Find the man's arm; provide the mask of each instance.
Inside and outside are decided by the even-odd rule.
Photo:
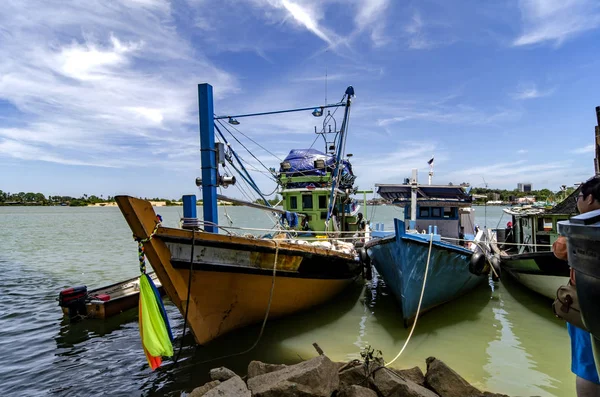
[[[553,243],[552,248],[552,250],[555,256],[559,259],[566,261],[568,260],[567,246],[567,242],[566,237],[562,236],[559,236],[557,240]]]

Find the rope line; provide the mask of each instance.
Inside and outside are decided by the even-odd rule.
[[[138,244],[138,258],[140,266],[140,270],[142,274],[146,274],[146,270],[145,253],[144,243],[151,241],[156,233],[162,222],[162,217],[159,215],[157,215],[157,222],[154,229],[151,233],[147,238],[139,238],[134,233],[133,238]]]
[[[428,270],[431,256],[433,239],[433,234],[430,234],[429,250],[426,264],[423,283],[420,297],[415,318],[412,327],[403,347],[393,360],[387,363],[383,366],[386,367],[390,365],[398,359],[404,351],[410,340],[417,323],[419,316],[426,285]]]
[[[228,358],[245,354],[249,352],[255,348],[258,344],[263,335],[270,312],[273,296],[275,284],[278,257],[280,244],[279,240],[272,240],[275,244],[275,254],[274,258],[272,278],[272,282],[269,295],[269,299],[267,307],[261,328],[258,336],[256,340],[253,345],[249,348],[241,352],[230,354],[207,360],[201,362],[198,364],[203,364],[211,362],[222,359]]]

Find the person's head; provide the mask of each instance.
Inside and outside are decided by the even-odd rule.
[[[596,209],[600,209],[600,179],[598,176],[587,181],[581,185],[580,193],[577,197],[577,207],[580,213],[585,213]]]
[[[363,214],[360,212],[357,214],[358,220],[362,220],[363,218]]]

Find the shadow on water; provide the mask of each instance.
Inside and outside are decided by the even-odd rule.
[[[118,330],[122,330],[124,325],[135,322],[137,323],[138,317],[138,313],[137,308],[125,311],[113,317],[104,320],[98,319],[86,319],[74,322],[71,322],[65,315],[59,323],[59,332],[55,339],[58,348],[62,353],[58,354],[72,355],[70,348],[75,348],[80,344],[94,338],[104,337]]]
[[[183,342],[183,346],[178,363],[174,363],[169,359],[164,359],[163,366],[152,372],[148,370],[138,337],[137,310],[132,309],[106,320],[84,320],[74,324],[64,319],[55,338],[57,346],[56,360],[63,365],[72,365],[71,361],[80,359],[98,349],[97,343],[112,339],[114,343],[123,344],[124,336],[129,341],[128,354],[137,356],[134,363],[130,363],[136,370],[130,372],[144,395],[179,395],[182,390],[189,391],[210,380],[209,370],[216,367],[225,366],[242,375],[246,373],[248,364],[252,360],[277,363],[292,364],[313,357],[317,354],[310,344],[317,341],[312,340],[301,353],[287,345],[286,341],[300,336],[311,337],[311,333],[320,328],[329,327],[355,307],[364,290],[364,282],[358,280],[326,304],[293,315],[268,321],[263,334],[257,346],[249,352],[241,355],[237,354],[250,348],[257,340],[262,324],[253,325],[229,333],[204,346],[196,345],[188,326]],[[175,306],[166,300],[166,306],[175,338],[173,345],[176,357],[182,341],[183,319]],[[236,355],[231,357],[218,358],[230,355]],[[343,333],[344,328],[337,331]]]
[[[552,309],[552,300],[527,288],[505,272],[501,276],[502,287],[511,298],[511,301],[518,302],[519,306],[529,311],[531,316],[540,316],[551,320],[559,325],[564,325],[564,322],[555,316]]]
[[[447,327],[466,322],[476,322],[480,319],[482,310],[488,305],[492,296],[492,289],[489,284],[484,282],[473,290],[453,300],[420,315],[418,319],[418,325],[415,329],[414,335],[425,334],[435,334]],[[373,278],[373,286],[370,291],[371,296],[370,305],[379,324],[387,331],[394,341],[405,340],[411,328],[404,328],[400,305],[383,280],[378,276]],[[397,313],[390,316],[389,313]]]

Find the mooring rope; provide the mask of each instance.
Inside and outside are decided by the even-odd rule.
[[[428,270],[432,251],[433,239],[433,234],[430,234],[429,250],[426,264],[423,283],[419,301],[415,318],[412,327],[408,336],[401,350],[391,362],[385,363],[384,368],[390,365],[398,359],[404,351],[410,340],[417,323],[419,316],[424,294],[425,289],[426,285]]]
[[[270,312],[274,291],[276,275],[278,255],[279,254],[280,240],[273,240],[276,246],[273,266],[272,281],[267,308],[265,314],[261,328],[258,336],[256,340],[253,345],[249,348],[241,352],[226,355],[211,359],[200,362],[199,364],[203,364],[223,359],[241,355],[245,354],[249,352],[255,348],[258,344],[263,335]]]

